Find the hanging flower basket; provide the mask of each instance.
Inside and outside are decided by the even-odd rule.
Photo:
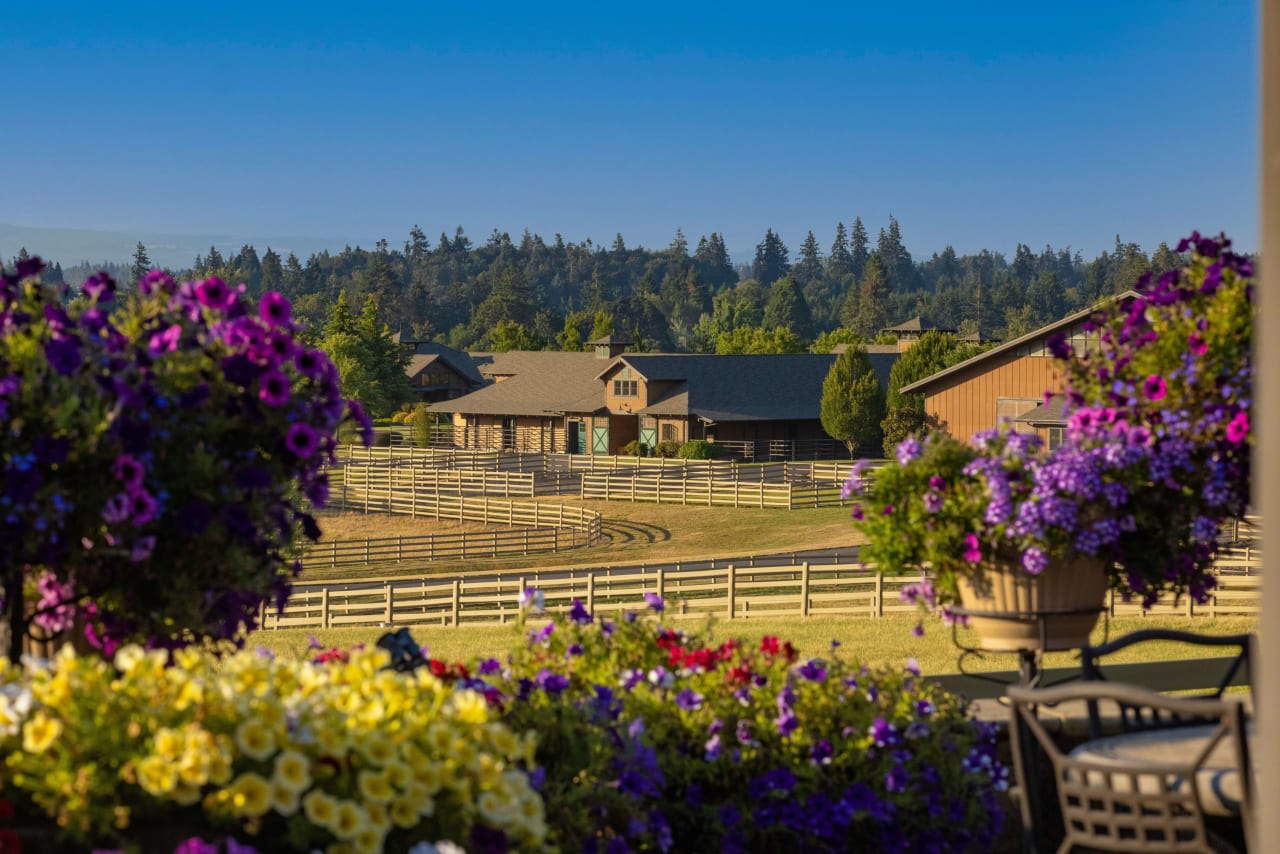
[[[1024,568],[1018,558],[998,557],[982,562],[979,572],[957,575],[956,581],[962,609],[980,640],[980,648],[992,651],[1040,650],[1051,651],[1074,649],[1086,645],[1104,606],[1108,583],[1106,562],[1098,558],[1052,558],[1042,572],[1033,575]]]

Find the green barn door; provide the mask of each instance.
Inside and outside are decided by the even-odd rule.
[[[639,441],[647,453],[653,453],[657,443],[657,427],[641,428],[639,432]]]
[[[608,426],[593,426],[592,431],[592,454],[609,454],[609,430]]]
[[[586,443],[586,436],[585,423],[580,420],[570,420],[568,423],[567,452],[571,454],[585,454],[587,450]]]

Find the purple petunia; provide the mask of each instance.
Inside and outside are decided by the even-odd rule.
[[[1145,396],[1152,401],[1158,401],[1163,399],[1167,393],[1167,384],[1164,378],[1158,375],[1153,375],[1146,378],[1143,384],[1143,391]]]
[[[899,464],[905,466],[912,460],[920,456],[922,449],[920,442],[914,437],[908,437],[900,442],[896,449],[896,458]]]
[[[291,386],[289,378],[279,370],[268,370],[259,379],[259,385],[258,398],[264,403],[272,407],[280,407],[286,404],[290,398]]]
[[[285,439],[286,448],[296,456],[303,459],[311,457],[317,449],[319,440],[315,429],[304,423],[294,423],[289,428]]]
[[[141,487],[145,471],[144,466],[130,454],[122,454],[116,457],[114,468],[114,475],[127,490],[133,490]]]
[[[129,512],[134,524],[139,526],[144,525],[153,520],[159,507],[154,497],[144,489],[139,489],[129,493]]]
[[[650,592],[644,592],[644,598],[649,608],[656,612],[660,613],[664,611],[665,605],[663,598],[656,593]]]
[[[811,659],[797,668],[797,672],[804,678],[809,681],[822,683],[826,677],[826,672],[825,663],[819,659]]]
[[[970,533],[965,536],[964,544],[965,546],[963,557],[966,562],[975,563],[981,561],[982,557],[979,539],[974,533]]]
[[[578,599],[574,599],[568,617],[571,621],[579,625],[590,625],[593,621],[593,616]]]
[[[676,697],[676,706],[685,711],[695,711],[701,708],[703,703],[703,696],[687,688],[680,691]]]
[[[538,686],[551,695],[558,695],[568,688],[570,683],[568,677],[545,668],[542,668],[534,679]]]

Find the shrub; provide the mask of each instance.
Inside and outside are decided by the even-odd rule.
[[[682,459],[706,460],[716,458],[720,450],[712,443],[702,440],[691,440],[681,445],[676,455]]]
[[[633,456],[639,457],[644,455],[644,450],[645,446],[640,443],[639,440],[633,440],[622,447],[621,452],[622,455]]]
[[[675,458],[679,453],[681,445],[674,440],[664,440],[659,442],[655,449],[655,456],[663,458]]]
[[[438,416],[427,409],[427,403],[418,403],[411,414],[412,432],[412,438],[414,445],[420,448],[430,447],[433,436],[433,432],[438,422]]]

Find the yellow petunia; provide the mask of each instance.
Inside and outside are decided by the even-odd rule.
[[[178,784],[178,776],[176,768],[165,759],[159,756],[151,755],[138,762],[135,771],[137,782],[142,789],[152,795],[163,796],[173,791]]]
[[[344,800],[339,802],[336,808],[333,822],[330,828],[339,839],[351,840],[368,826],[362,809],[355,802]]]
[[[42,753],[52,745],[62,733],[63,727],[60,721],[50,718],[42,711],[37,711],[23,727],[23,749],[29,753]]]
[[[167,727],[158,729],[154,738],[154,750],[157,755],[168,760],[178,760],[183,754],[186,747],[186,738],[182,732]]]
[[[300,804],[299,791],[280,784],[277,780],[272,780],[270,793],[271,807],[276,813],[286,817],[294,815],[298,811]]]
[[[337,807],[337,801],[329,795],[319,790],[314,790],[302,798],[302,807],[305,816],[310,823],[326,829],[331,829],[335,820]]]
[[[419,811],[412,800],[407,797],[401,797],[394,800],[390,806],[389,817],[396,826],[402,828],[410,828],[416,826],[419,821]]]
[[[293,750],[285,750],[275,757],[273,783],[297,792],[305,791],[311,784],[310,761],[304,754]]]
[[[395,794],[384,773],[363,770],[358,773],[357,784],[362,797],[366,800],[381,803],[386,803],[392,800]]]
[[[384,834],[372,827],[361,830],[352,840],[352,846],[356,854],[379,854],[383,849]]]
[[[487,702],[481,694],[472,690],[464,690],[455,693],[453,697],[453,712],[456,719],[462,722],[472,724],[480,724],[488,721],[489,712]]]
[[[276,750],[276,738],[272,731],[257,720],[246,720],[239,725],[235,732],[235,743],[238,749],[245,755],[256,760],[267,760]]]
[[[263,816],[271,809],[271,787],[268,781],[257,773],[246,772],[235,779],[228,789],[231,797],[231,802],[237,814],[253,817]]]
[[[375,765],[380,766],[384,765],[394,757],[395,751],[392,742],[384,735],[378,732],[368,732],[361,738],[355,739],[355,748],[366,760]]]

